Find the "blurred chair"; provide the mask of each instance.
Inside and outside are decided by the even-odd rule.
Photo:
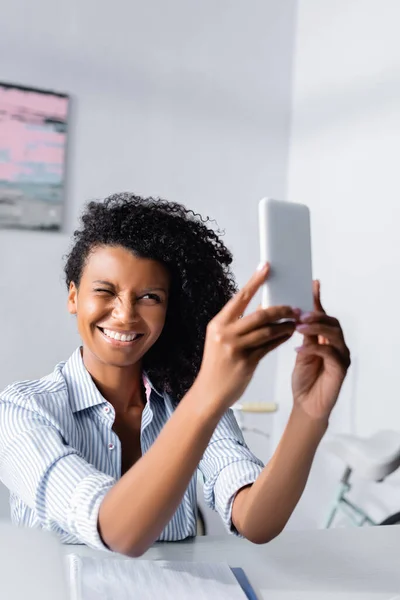
[[[325,529],[331,527],[336,516],[339,511],[343,513],[356,525],[361,526],[365,524],[378,525],[363,509],[350,500],[348,496],[352,488],[351,477],[353,473],[363,479],[376,482],[381,482],[400,467],[400,433],[393,431],[380,431],[368,438],[363,438],[348,434],[336,435],[325,443],[325,448],[343,460],[346,466],[338,487],[335,498],[324,525]],[[400,513],[396,513],[383,521],[380,525],[387,525],[400,523]]]

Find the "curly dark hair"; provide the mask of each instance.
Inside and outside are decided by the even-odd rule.
[[[143,358],[143,366],[156,388],[171,395],[179,401],[191,386],[199,370],[202,358],[207,324],[220,310],[236,291],[236,283],[229,267],[233,256],[220,239],[219,233],[208,227],[209,217],[205,219],[180,204],[157,198],[143,198],[130,193],[119,193],[108,197],[103,202],[89,202],[81,219],[83,227],[74,232],[72,248],[66,258],[65,271],[67,287],[73,281],[78,288],[84,266],[91,251],[98,246],[120,246],[133,252],[136,256],[155,260],[165,265],[171,276],[171,287],[165,325],[159,339]]]

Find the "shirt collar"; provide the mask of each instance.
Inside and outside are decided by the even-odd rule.
[[[101,394],[92,379],[83,362],[80,346],[65,364],[63,368],[63,373],[68,389],[69,401],[73,412],[77,412],[107,402]],[[149,402],[152,391],[162,398],[163,396],[153,385],[146,373],[143,373],[143,382],[145,389],[147,402]]]
[[[149,401],[150,396],[152,391],[153,392],[159,396],[160,398],[164,398],[164,395],[154,386],[146,372],[143,372],[143,382],[145,389],[147,400]]]

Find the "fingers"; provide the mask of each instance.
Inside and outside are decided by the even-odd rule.
[[[304,336],[304,340],[303,347],[312,347],[315,345],[332,346],[340,355],[345,363],[350,364],[350,352],[346,344],[340,322],[336,319],[319,310],[313,313],[303,314],[300,318],[300,322],[295,329]]]
[[[261,269],[256,271],[245,286],[231,298],[215,318],[218,322],[226,324],[235,321],[242,315],[255,294],[268,277],[270,268],[267,262]]]
[[[335,351],[341,362],[347,368],[350,364],[350,352],[346,344],[341,326],[338,320],[325,314],[318,313],[314,313],[308,317],[301,319],[301,323],[295,329],[300,333],[304,335],[304,342],[302,348],[310,349],[309,353],[320,356],[319,351],[320,347],[329,348]],[[307,351],[302,350],[303,353]],[[318,352],[314,349],[317,348]]]
[[[289,339],[293,334],[295,330],[295,322],[286,322],[279,324],[273,324],[259,328],[239,337],[237,343],[237,347],[239,350],[252,349],[258,348],[264,346],[270,342],[273,342],[282,338]]]
[[[320,282],[317,280],[313,280],[313,292],[314,312],[301,315],[300,319],[301,323],[307,319],[311,319],[314,315],[318,314],[319,318],[326,313],[325,312],[322,306],[320,298]],[[317,343],[318,343],[318,336],[313,336],[309,335],[304,337],[303,346],[311,345]]]
[[[308,356],[318,356],[325,360],[329,360],[338,364],[345,370],[350,366],[350,354],[345,356],[339,352],[336,348],[331,345],[311,344],[307,345],[304,345],[296,349],[296,352],[300,355],[305,357]]]
[[[268,324],[274,324],[283,319],[290,319],[293,323],[297,321],[300,315],[300,311],[287,306],[279,306],[265,309],[259,309],[249,315],[242,318],[235,323],[234,330],[238,335],[243,335]]]
[[[314,312],[301,314],[300,321],[303,323],[311,323],[313,322],[324,323],[331,326],[341,328],[338,320],[328,316],[325,311],[322,305],[320,296],[321,286],[319,280],[313,280],[313,290]],[[317,343],[325,345],[329,343],[328,340],[321,335],[312,335],[310,331],[309,333],[299,331],[305,335],[303,343],[303,346],[313,345]]]
[[[314,280],[313,283],[313,289],[314,307],[315,311],[325,313],[325,311],[321,303],[320,292],[321,288],[320,281],[318,280]]]
[[[298,332],[308,337],[312,336],[315,341],[315,337],[322,336],[321,344],[322,343],[326,344],[326,342],[335,347],[339,352],[343,352],[347,349],[346,346],[341,328],[319,323],[309,324],[300,324],[295,328]]]
[[[275,349],[290,339],[291,335],[287,335],[269,342],[263,346],[258,348],[251,351],[250,356],[256,365],[262,358]]]
[[[306,324],[319,323],[335,327],[340,327],[339,321],[334,317],[329,316],[324,312],[317,311],[310,313],[304,313],[300,316],[299,321]]]

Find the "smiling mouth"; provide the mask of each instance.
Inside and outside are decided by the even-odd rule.
[[[104,336],[115,341],[125,343],[130,343],[141,338],[145,334],[133,332],[119,332],[105,328],[99,327],[98,328]]]

